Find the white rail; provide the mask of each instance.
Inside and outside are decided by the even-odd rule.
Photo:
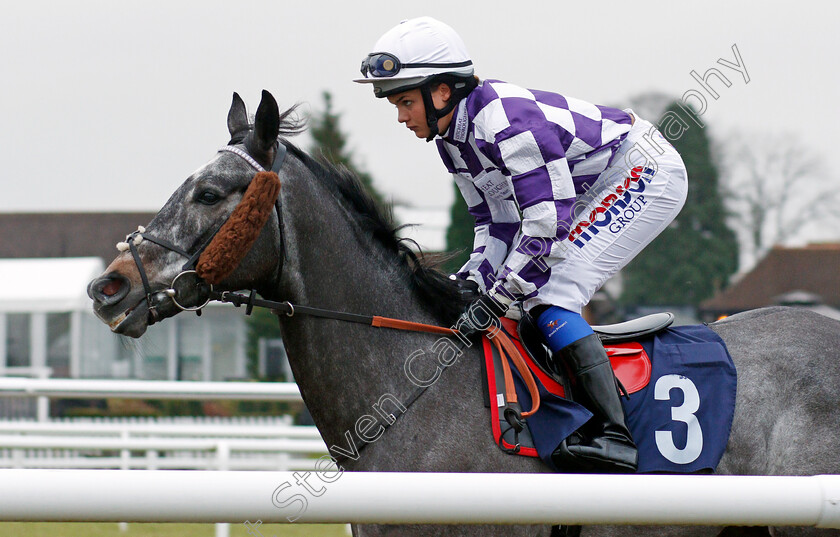
[[[49,398],[120,398],[198,400],[249,400],[298,402],[302,400],[296,383],[250,382],[215,382],[120,380],[110,379],[38,379],[7,377],[0,377],[0,397],[37,397],[37,417],[39,421],[47,421],[49,417]]]
[[[0,521],[26,521],[250,522],[288,522],[292,520],[309,523],[424,523],[655,524],[814,526],[821,528],[840,528],[840,476],[782,477],[735,476],[572,475],[389,473],[192,472],[182,471],[0,470]]]
[[[317,459],[306,456],[294,456],[283,453],[266,454],[250,457],[234,457],[232,453],[225,460],[223,447],[219,446],[215,452],[207,452],[205,458],[197,457],[194,453],[186,455],[162,455],[154,451],[148,451],[143,457],[131,457],[126,459],[121,456],[99,457],[73,457],[65,459],[55,456],[47,458],[22,454],[9,459],[0,459],[0,468],[21,469],[56,469],[125,470],[137,471],[144,470],[155,470],[174,471],[178,470],[201,471],[213,471],[222,468],[232,471],[269,471],[316,470],[324,464]]]
[[[0,421],[0,435],[86,436],[95,437],[121,436],[138,437],[152,436],[159,437],[237,437],[260,438],[300,438],[314,440],[320,439],[320,435],[316,427],[291,425],[290,420],[273,419],[263,420],[254,420],[231,418],[217,421],[194,418],[174,420],[159,419],[155,420],[110,418],[99,419],[81,419],[41,422],[22,420]]]
[[[19,421],[0,421],[0,468],[49,468],[184,469],[279,470],[312,469],[318,457],[328,452],[315,426],[294,426],[285,418],[229,418],[223,419],[191,418],[155,419],[112,418],[108,419],[80,419],[47,422]]]
[[[129,450],[144,451],[151,450],[164,451],[188,450],[199,451],[214,450],[220,443],[224,443],[229,449],[237,451],[304,453],[326,453],[326,446],[322,440],[291,439],[228,439],[222,440],[214,438],[126,438],[89,437],[49,436],[0,436],[0,448],[34,448],[88,450]]]
[[[299,389],[295,383],[245,382],[212,382],[123,380],[103,379],[36,379],[0,377],[0,396],[16,397],[25,396],[59,398],[129,398],[152,399],[209,400],[248,400],[296,402],[301,400]]]
[[[328,453],[322,439],[258,438],[171,438],[149,437],[134,438],[123,435],[119,437],[34,436],[30,435],[0,435],[0,468],[110,468],[129,469],[133,468],[156,469],[249,470],[275,470],[314,469],[317,458]],[[143,456],[132,456],[141,452]],[[119,452],[116,457],[112,452]]]
[[[245,400],[298,402],[302,399],[295,383],[201,382],[146,381],[101,379],[50,379],[0,378],[0,397],[37,397],[37,416],[39,423],[23,425],[19,422],[0,422],[0,435],[6,433],[14,436],[0,437],[0,466],[16,468],[119,468],[124,471],[133,468],[183,468],[230,470],[266,470],[311,469],[318,462],[310,456],[326,453],[326,448],[314,428],[290,427],[282,431],[271,425],[221,430],[222,426],[190,426],[153,424],[127,426],[123,424],[69,425],[49,421],[49,398],[119,398],[205,400]],[[229,533],[226,524],[217,524],[216,537],[226,537]],[[182,436],[214,436],[218,438],[186,439]],[[105,455],[108,450],[119,450],[119,457]],[[146,454],[142,459],[132,456],[137,450]],[[75,438],[79,435],[91,435],[86,439]],[[230,436],[251,438],[230,440]],[[108,438],[118,434],[120,439]],[[277,439],[279,432],[285,437]],[[136,436],[149,436],[145,440]]]

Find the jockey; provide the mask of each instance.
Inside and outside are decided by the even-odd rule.
[[[653,126],[629,110],[599,106],[556,93],[525,89],[499,80],[478,80],[464,43],[451,27],[427,16],[401,22],[382,36],[362,63],[362,77],[354,82],[372,84],[376,98],[387,98],[397,109],[398,121],[427,142],[435,139],[442,162],[453,176],[475,220],[474,252],[456,276],[476,283],[482,292],[457,324],[461,332],[476,333],[469,319],[478,309],[502,316],[516,300],[537,324],[552,352],[557,370],[567,369],[574,380],[573,397],[593,413],[593,420],[555,449],[553,459],[563,470],[591,472],[634,472],[639,458],[626,423],[611,365],[599,338],[580,313],[595,292],[669,225],[683,206],[687,193],[687,174],[680,156]]]

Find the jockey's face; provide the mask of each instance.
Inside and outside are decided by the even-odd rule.
[[[389,101],[396,106],[398,113],[398,122],[403,123],[419,138],[426,139],[431,132],[427,122],[425,108],[420,89],[417,88],[386,97]],[[432,99],[437,109],[443,108],[451,96],[448,85],[441,84],[431,92]],[[452,115],[451,111],[447,116],[438,120],[439,132],[444,133],[449,125]]]

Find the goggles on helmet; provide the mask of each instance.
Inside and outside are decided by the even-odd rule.
[[[371,53],[361,62],[361,74],[365,77],[383,78],[392,77],[399,73],[401,69],[408,68],[454,68],[472,65],[471,60],[451,63],[410,63],[402,64],[394,54],[384,53]]]

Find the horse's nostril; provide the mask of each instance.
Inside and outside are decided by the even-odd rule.
[[[122,282],[118,280],[112,280],[101,288],[101,292],[106,296],[110,297],[116,294],[120,289],[122,285]]]
[[[88,294],[95,301],[103,305],[115,304],[121,300],[129,293],[131,286],[129,281],[122,275],[116,273],[112,273],[95,280],[91,282],[88,288]]]

